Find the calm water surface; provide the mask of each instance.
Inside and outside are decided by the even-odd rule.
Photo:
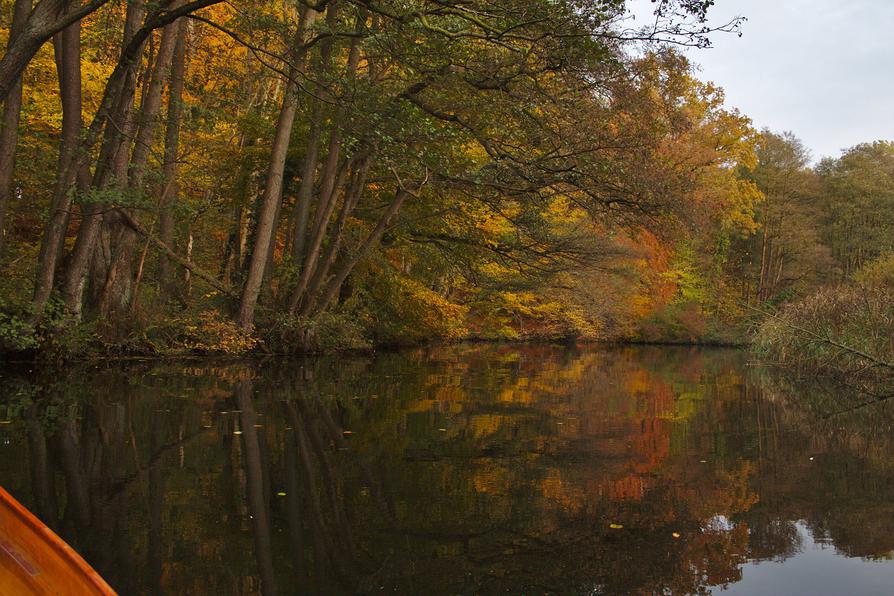
[[[460,346],[374,356],[233,364],[175,364],[87,368],[58,373],[0,369],[0,482],[86,557],[122,594],[389,593],[416,594],[628,594],[731,592],[738,594],[894,594],[894,444],[887,404],[844,411],[853,399],[793,389],[784,380],[747,364],[747,355],[739,351],[678,348],[575,349],[542,347]]]

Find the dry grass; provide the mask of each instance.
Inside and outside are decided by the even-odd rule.
[[[753,345],[757,355],[791,369],[798,375],[831,375],[839,378],[862,382],[890,379],[894,374],[894,290],[888,287],[868,287],[841,286],[824,289],[807,298],[788,305],[781,312],[767,318],[756,334]]]

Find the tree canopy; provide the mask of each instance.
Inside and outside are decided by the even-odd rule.
[[[739,20],[713,30],[706,24],[711,1],[667,0],[656,3],[654,21],[637,29],[622,0],[513,1],[463,0],[325,0],[310,2],[183,1],[68,2],[2,2],[7,50],[0,62],[0,90],[5,98],[0,161],[4,343],[15,348],[96,341],[123,351],[165,350],[185,336],[212,334],[195,342],[290,351],[441,338],[698,336],[713,317],[726,317],[741,297],[766,301],[788,287],[815,282],[843,262],[845,276],[887,250],[884,223],[857,244],[842,240],[867,212],[857,207],[890,186],[883,173],[890,145],[862,146],[813,170],[794,137],[754,132],[747,117],[725,106],[722,89],[699,80],[677,45],[705,46],[720,31],[736,32]],[[795,278],[794,268],[809,260],[812,270]]]

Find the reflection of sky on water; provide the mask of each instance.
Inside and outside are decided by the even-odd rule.
[[[805,523],[799,521],[796,525],[803,546],[798,553],[782,562],[774,561],[749,562],[742,567],[742,580],[722,591],[727,594],[758,595],[762,594],[783,595],[839,596],[848,595],[882,595],[894,593],[894,569],[888,560],[874,560],[847,557],[838,552],[826,539],[815,540]]]

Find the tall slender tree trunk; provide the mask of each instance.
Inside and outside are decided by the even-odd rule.
[[[322,133],[324,110],[323,102],[316,98],[311,98],[311,116],[309,132],[306,144],[304,160],[302,165],[301,180],[292,215],[292,255],[294,263],[298,266],[302,263],[308,236],[307,226],[316,179],[319,157],[319,145]],[[317,69],[322,74],[328,73],[331,67],[332,45],[332,37],[322,40]],[[327,11],[327,26],[334,27],[337,16],[337,6],[331,6]]]
[[[395,217],[410,194],[402,188],[398,188],[395,197],[373,230],[364,241],[352,257],[347,259],[328,283],[327,287],[317,305],[315,313],[324,312],[337,296],[344,282],[356,266],[375,245],[377,245],[392,219]]]
[[[372,158],[364,158],[354,175],[344,200],[328,245],[319,265],[310,281],[306,291],[306,298],[300,312],[301,316],[307,316],[315,309],[320,289],[327,278],[339,252],[343,234],[348,218],[355,208],[366,186],[366,181]]]
[[[3,115],[0,124],[0,259],[5,248],[7,211],[13,190],[12,185],[15,166],[15,156],[18,139],[18,130],[22,101],[23,86],[20,73],[13,81],[5,101]],[[21,37],[31,11],[31,0],[16,0],[14,6],[7,51],[11,50],[14,46],[16,41]]]
[[[236,186],[235,206],[233,212],[233,223],[228,240],[221,276],[232,285],[239,286],[244,278],[244,274],[249,223],[250,218],[246,216],[246,206],[254,193],[252,181],[254,177],[254,171],[251,160],[243,159],[240,163]],[[240,153],[244,153],[246,148],[253,147],[257,141],[243,133],[240,138],[238,146]]]
[[[309,244],[303,257],[300,277],[292,292],[289,304],[290,313],[294,313],[305,296],[307,288],[318,266],[318,262],[327,227],[328,227],[348,165],[339,168],[343,132],[338,122],[334,122],[330,135],[326,159],[321,180],[319,202],[314,220],[314,225]],[[360,57],[359,45],[356,38],[351,44],[347,66],[347,76],[352,79],[356,74]],[[357,26],[358,32],[365,22],[366,16],[364,11],[358,17]],[[341,120],[342,113],[340,109],[335,120]]]
[[[244,331],[248,332],[253,328],[254,314],[265,273],[270,248],[273,241],[276,216],[282,196],[283,178],[286,155],[297,109],[296,90],[290,83],[283,98],[283,103],[277,123],[264,192],[260,205],[255,232],[255,240],[240,303],[237,321]]]
[[[778,290],[781,283],[784,269],[785,259],[785,253],[783,249],[780,249],[778,253],[778,262],[776,272],[773,283],[774,294]]]
[[[78,191],[85,191],[89,185],[89,166],[85,163],[77,171],[75,166],[82,128],[82,100],[80,20],[57,35],[56,60],[63,115],[59,162],[50,215],[44,234],[39,255],[33,302],[34,318],[39,319],[42,315],[53,289],[57,265],[62,252],[72,205],[71,189],[76,177]]]
[[[283,178],[288,147],[297,110],[297,87],[293,82],[289,82],[284,93],[282,106],[276,127],[264,192],[260,203],[255,234],[254,244],[240,303],[237,322],[244,331],[249,332],[253,327],[255,310],[263,281],[267,262],[268,253],[275,231],[274,224],[282,197]],[[307,8],[302,16],[295,45],[301,45],[306,33],[317,18],[317,11]],[[291,72],[292,78],[297,77],[298,72]],[[300,65],[301,55],[296,62],[296,67]]]
[[[757,293],[758,302],[764,302],[766,299],[765,295],[767,282],[768,261],[770,257],[769,251],[770,249],[770,238],[769,223],[765,222],[763,229],[762,240],[760,263],[760,268]]]
[[[321,194],[310,244],[307,249],[298,282],[292,293],[289,304],[289,313],[295,313],[301,301],[305,296],[306,290],[312,276],[316,269],[326,232],[327,227],[337,201],[338,192],[343,183],[348,166],[344,165],[338,173],[328,171],[324,176],[325,189],[327,194]],[[331,175],[332,181],[328,180]],[[333,158],[337,160],[337,155]]]
[[[173,55],[169,88],[167,118],[161,195],[159,199],[160,217],[160,239],[173,250],[175,240],[174,236],[175,222],[174,208],[176,204],[179,189],[177,177],[180,130],[183,110],[183,102],[182,97],[184,84],[186,57],[186,41],[188,30],[188,22],[180,21]],[[172,295],[176,285],[174,281],[174,264],[168,257],[162,257],[160,274],[162,291],[167,295]]]
[[[293,238],[292,249],[293,260],[296,265],[300,264],[303,259],[307,233],[307,227],[318,161],[322,122],[322,104],[315,99],[313,106],[309,132],[306,146],[299,187],[292,215],[292,234]]]

